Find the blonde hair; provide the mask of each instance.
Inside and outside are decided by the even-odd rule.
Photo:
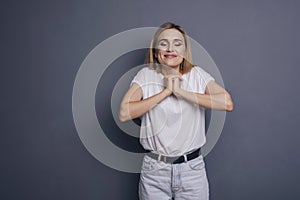
[[[165,30],[168,29],[175,29],[179,31],[182,35],[184,39],[186,49],[185,51],[185,55],[179,69],[181,74],[184,74],[189,72],[194,66],[192,63],[192,57],[190,45],[188,37],[184,29],[180,26],[170,22],[169,22],[162,24],[155,33],[151,41],[150,46],[146,55],[145,62],[143,63],[148,64],[149,64],[149,68],[152,69],[156,70],[157,72],[161,72],[161,68],[158,66],[159,62],[155,55],[157,55],[156,54],[157,48],[156,50],[159,35]]]

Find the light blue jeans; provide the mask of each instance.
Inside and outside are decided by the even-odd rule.
[[[183,163],[177,164],[171,164],[156,160],[146,155],[145,154],[143,161],[140,177],[139,188],[139,196],[140,200],[168,200],[172,199],[172,197],[176,200],[209,200],[209,186],[205,168],[205,164],[202,155],[192,160]]]

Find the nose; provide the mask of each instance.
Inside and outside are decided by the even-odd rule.
[[[167,50],[169,52],[173,52],[173,46],[170,44],[169,43]]]

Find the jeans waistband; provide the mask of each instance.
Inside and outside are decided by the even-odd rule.
[[[201,154],[201,148],[198,149],[188,154],[182,155],[183,156],[172,157],[160,155],[152,152],[145,154],[152,158],[157,160],[162,161],[166,163],[174,164],[178,164],[189,161],[190,160],[194,159],[200,156]]]

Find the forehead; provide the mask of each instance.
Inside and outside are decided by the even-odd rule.
[[[179,39],[183,41],[184,39],[184,38],[181,32],[180,32],[176,29],[167,29],[162,32],[161,33],[158,38],[158,40],[165,39],[170,40]]]

